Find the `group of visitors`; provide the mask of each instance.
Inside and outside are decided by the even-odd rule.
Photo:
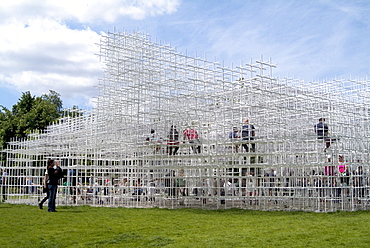
[[[47,195],[38,203],[41,210],[45,201],[48,200],[48,212],[56,212],[55,203],[59,179],[63,177],[63,172],[59,165],[59,162],[56,162],[52,159],[48,159],[43,184],[43,191]],[[241,137],[238,133],[239,131],[237,127],[234,127],[232,132],[229,134],[229,138],[233,140],[242,138],[242,146],[246,152],[256,152],[256,145],[253,141],[255,137],[255,129],[254,125],[250,124],[248,118],[244,120],[241,132]],[[329,130],[324,118],[320,118],[319,123],[314,126],[314,130],[317,135],[317,138],[325,142],[325,146],[324,150],[325,152],[336,139],[331,138],[328,136]],[[172,125],[167,136],[167,147],[166,151],[168,155],[176,155],[179,149],[180,142],[179,137],[179,133],[174,125]],[[201,153],[201,149],[198,132],[193,128],[189,127],[183,131],[183,142],[188,141],[191,146],[193,153],[197,154]],[[341,176],[341,184],[345,185],[349,185],[348,173],[348,169],[344,162],[343,156],[340,154],[338,161],[339,163],[338,168],[338,172]],[[146,140],[156,144],[154,152],[156,153],[161,149],[158,145],[163,143],[163,139],[157,137],[154,129],[151,129],[151,134]],[[325,166],[325,175],[332,176],[334,175],[334,166]],[[2,191],[4,191],[4,183],[6,176],[6,172],[1,171],[0,183],[2,186]],[[235,152],[238,152],[239,145],[235,145]]]
[[[237,127],[233,127],[233,131],[229,133],[229,138],[233,142],[240,139],[241,138],[242,142],[242,146],[245,150],[247,152],[252,151],[250,152],[255,152],[256,150],[256,145],[253,141],[255,136],[255,129],[254,125],[250,124],[249,125],[249,120],[248,118],[244,120],[244,124],[242,128],[241,136],[238,133],[239,131]],[[316,133],[317,137],[319,140],[323,140],[325,143],[325,147],[323,151],[326,152],[327,150],[333,142],[337,141],[337,139],[329,137],[329,128],[327,124],[325,122],[325,118],[320,118],[319,123],[314,126],[314,132]],[[234,145],[235,151],[237,154],[239,149],[239,145],[235,144],[237,145]]]
[[[179,133],[177,130],[175,125],[171,125],[170,130],[167,136],[167,141],[166,145],[167,145],[166,153],[169,155],[176,155],[179,149],[180,143],[179,137]],[[198,132],[193,128],[189,127],[183,131],[183,140],[184,144],[187,140],[191,146],[193,153],[197,154],[201,153],[201,147]],[[160,152],[161,148],[160,144],[164,143],[163,139],[157,136],[156,137],[155,130],[151,128],[151,134],[146,139],[146,141],[150,141],[154,145],[155,149],[154,148],[154,153],[156,153]]]
[[[233,127],[233,131],[229,133],[229,139],[234,143],[239,140],[245,152],[256,152],[255,133],[255,126],[249,123],[249,119],[246,118],[243,125],[241,129],[241,133],[240,135],[238,127]],[[330,147],[331,143],[336,141],[338,139],[330,138],[329,135],[329,130],[328,126],[325,122],[325,118],[320,118],[319,123],[314,126],[314,130],[319,140],[323,140],[325,143],[324,153]],[[167,148],[166,149],[166,153],[169,155],[175,155],[178,153],[180,142],[180,137],[175,125],[171,125],[166,141]],[[191,146],[193,153],[197,154],[201,153],[201,146],[198,132],[193,128],[189,127],[183,131],[183,140],[184,144],[187,140]],[[154,153],[160,152],[161,148],[161,144],[166,143],[163,139],[157,136],[154,129],[151,129],[151,133],[146,140],[151,142],[155,146]],[[238,153],[240,145],[238,144],[233,144],[236,153]]]

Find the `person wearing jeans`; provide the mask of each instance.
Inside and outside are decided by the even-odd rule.
[[[46,169],[44,178],[43,183],[43,193],[46,193],[46,195],[39,203],[39,208],[42,209],[43,209],[43,205],[45,201],[49,199],[49,195],[48,182],[48,172]]]
[[[56,196],[58,187],[58,182],[60,178],[61,169],[58,162],[54,163],[54,160],[50,159],[49,159],[47,163],[47,167],[49,179],[48,187],[49,191],[48,211],[49,212],[56,212],[56,208],[55,204],[56,200]]]

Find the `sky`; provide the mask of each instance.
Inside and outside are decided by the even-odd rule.
[[[0,105],[9,109],[18,101],[23,92],[30,91],[33,96],[40,96],[52,90],[60,93],[64,109],[76,106],[86,110],[93,108],[99,79],[103,77],[103,66],[98,57],[100,36],[110,31],[140,31],[150,34],[152,41],[160,41],[177,48],[178,52],[185,53],[195,56],[206,56],[209,60],[222,62],[226,65],[240,65],[244,61],[269,60],[278,65],[272,75],[282,78],[293,77],[307,82],[337,79],[366,79],[370,69],[370,0],[364,0],[183,0],[43,0],[13,0],[2,3],[0,9]]]

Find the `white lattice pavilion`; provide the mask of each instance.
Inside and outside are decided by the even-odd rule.
[[[105,75],[98,85],[99,91],[95,108],[78,117],[65,117],[48,127],[44,133],[30,135],[26,140],[13,140],[4,151],[7,155],[7,163],[2,166],[7,172],[4,189],[8,202],[36,204],[43,195],[40,187],[45,170],[47,157],[59,160],[67,173],[59,190],[58,205],[93,205],[133,207],[160,207],[173,208],[184,207],[214,209],[229,208],[276,210],[328,211],[369,209],[369,106],[369,79],[337,79],[329,81],[306,82],[292,78],[280,78],[272,75],[274,63],[261,59],[230,68],[206,59],[182,54],[169,45],[153,42],[147,34],[139,33],[114,32],[103,36],[100,43],[100,57],[105,66]],[[243,139],[230,140],[228,135],[235,128],[240,132],[246,118],[254,125],[256,150],[247,152],[242,147]],[[330,137],[337,140],[324,152],[325,143],[313,132],[319,118],[325,118],[329,127]],[[167,138],[172,125],[179,131],[180,143],[178,153],[171,156],[167,151]],[[183,140],[183,131],[188,128],[196,129],[200,139],[201,153],[194,153],[188,140]],[[343,155],[349,173],[345,177],[338,172],[338,155]],[[156,143],[146,140],[152,128],[163,143]],[[333,165],[334,174],[327,175],[324,170]]]

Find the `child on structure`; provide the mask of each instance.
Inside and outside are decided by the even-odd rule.
[[[344,186],[348,186],[349,184],[349,174],[348,169],[344,161],[344,159],[343,155],[339,155],[338,158],[338,170],[340,177],[340,183]]]

